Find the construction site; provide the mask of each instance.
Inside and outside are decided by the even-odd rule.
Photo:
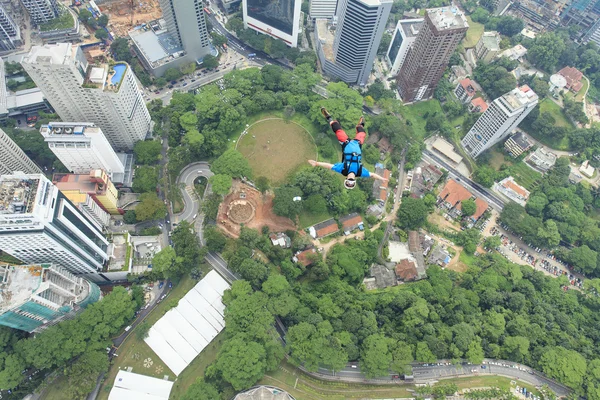
[[[98,7],[102,13],[109,15],[109,28],[115,37],[127,37],[129,31],[133,30],[137,27],[141,27],[151,21],[161,18],[162,14],[158,0],[116,0],[114,1],[105,1],[99,4]],[[83,4],[81,7],[85,7]]]

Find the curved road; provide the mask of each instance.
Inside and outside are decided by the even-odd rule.
[[[174,214],[172,220],[174,224],[185,220],[192,224],[198,234],[201,244],[204,244],[202,230],[204,217],[200,208],[200,202],[194,190],[194,181],[201,176],[208,179],[214,175],[210,170],[210,165],[206,162],[196,162],[189,165],[183,169],[177,179],[177,186],[182,186],[181,191],[184,203],[184,211],[178,214]],[[210,184],[207,184],[205,195],[210,193]]]

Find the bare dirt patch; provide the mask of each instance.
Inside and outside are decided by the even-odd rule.
[[[268,178],[270,182],[277,184],[283,182],[288,175],[300,166],[306,163],[308,159],[316,159],[317,155],[316,146],[311,135],[301,126],[291,121],[287,122],[280,118],[273,117],[259,121],[251,126],[248,131],[239,141],[237,148],[248,160],[255,177],[264,176]]]
[[[460,225],[451,221],[446,220],[442,215],[440,215],[436,212],[433,213],[428,216],[428,220],[429,222],[436,225],[440,227],[444,227],[450,229],[454,231],[459,231],[460,229]]]
[[[276,231],[295,230],[296,228],[292,220],[275,215],[272,210],[273,204],[273,197],[267,194],[263,195],[257,190],[239,181],[234,180],[230,194],[226,196],[219,208],[218,217],[218,226],[226,233],[234,237],[238,237],[242,225],[255,229],[261,229],[264,225],[268,226],[271,231]]]

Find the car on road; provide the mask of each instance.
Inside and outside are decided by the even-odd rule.
[[[157,94],[160,94],[160,91],[158,90],[153,93]]]
[[[162,289],[164,285],[164,281],[161,281],[159,284],[159,289]]]
[[[184,87],[188,85],[188,83],[186,82],[182,84],[182,87]]]

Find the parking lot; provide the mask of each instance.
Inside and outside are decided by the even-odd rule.
[[[524,265],[529,265],[536,269],[541,271],[548,275],[557,277],[563,275],[569,279],[570,283],[568,287],[564,287],[565,290],[572,289],[581,289],[583,286],[583,281],[584,277],[580,274],[575,273],[567,263],[558,259],[545,249],[538,248],[524,244],[519,238],[517,238],[501,225],[495,225],[490,229],[490,234],[501,237],[501,246],[496,250],[512,262]]]

